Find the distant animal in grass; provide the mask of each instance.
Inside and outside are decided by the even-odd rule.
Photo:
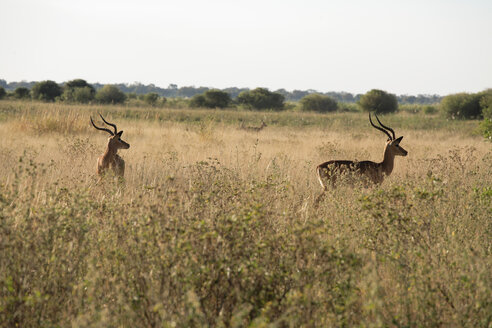
[[[116,153],[120,149],[127,149],[131,146],[126,142],[121,139],[122,131],[117,131],[116,125],[111,123],[107,122],[101,114],[99,114],[104,123],[108,125],[113,127],[113,132],[109,129],[96,126],[91,116],[90,121],[94,128],[99,130],[104,131],[110,134],[105,152],[98,158],[97,163],[97,172],[100,177],[108,171],[113,172],[115,176],[123,177],[125,172],[125,161]]]
[[[258,132],[267,127],[267,124],[263,121],[261,121],[261,125],[259,126],[245,126],[243,121],[242,123],[241,121],[240,129],[247,131],[254,132]]]
[[[317,197],[316,204],[320,201],[327,189],[327,184],[330,183],[334,186],[336,181],[341,175],[352,174],[355,178],[359,177],[370,183],[379,184],[383,182],[384,178],[392,173],[394,166],[394,162],[395,156],[407,156],[408,152],[399,145],[403,137],[396,138],[394,130],[382,124],[376,114],[376,118],[381,127],[376,126],[372,121],[370,112],[369,115],[369,120],[372,126],[386,134],[389,137],[386,143],[382,162],[364,161],[340,160],[331,160],[318,165],[316,169],[317,173],[317,177],[323,189],[321,195]]]

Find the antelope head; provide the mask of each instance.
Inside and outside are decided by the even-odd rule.
[[[372,126],[386,134],[388,138],[386,146],[386,151],[388,151],[394,156],[407,156],[408,152],[400,146],[400,143],[403,137],[402,135],[398,138],[395,137],[395,133],[393,129],[382,124],[376,114],[375,114],[377,121],[380,125],[381,127],[376,126],[373,122],[371,118],[371,113],[369,113],[369,119]],[[391,131],[391,136],[390,134],[388,131]]]
[[[108,139],[108,147],[109,149],[114,151],[115,152],[119,149],[127,149],[131,146],[129,144],[121,139],[121,134],[122,136],[123,131],[117,131],[117,129],[116,125],[111,123],[107,122],[101,114],[99,114],[104,123],[110,126],[112,126],[114,131],[112,131],[107,128],[103,128],[96,126],[91,116],[90,119],[91,123],[96,129],[108,132],[111,135]]]

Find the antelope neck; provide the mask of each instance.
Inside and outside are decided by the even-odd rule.
[[[114,157],[114,154],[115,156],[117,152],[117,148],[112,149],[109,144],[108,145],[104,154],[104,157]]]
[[[393,169],[394,165],[394,160],[395,156],[391,151],[389,145],[387,145],[385,149],[383,161],[380,163],[382,167],[383,171],[386,175],[390,175]]]

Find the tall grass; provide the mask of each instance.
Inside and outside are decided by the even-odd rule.
[[[492,256],[492,181],[490,144],[472,134],[476,122],[447,122],[441,118],[402,114],[383,117],[385,123],[395,128],[410,156],[397,159],[395,171],[381,186],[371,188],[342,186],[330,191],[318,208],[313,201],[320,189],[313,169],[319,162],[333,158],[381,160],[385,137],[368,125],[366,115],[357,113],[317,114],[176,110],[112,107],[70,106],[0,102],[0,269],[0,325],[5,327],[54,326],[95,327],[156,327],[223,326],[227,327],[370,326],[424,326],[489,327],[492,321]],[[131,148],[120,153],[127,163],[126,182],[120,185],[109,177],[99,184],[95,176],[95,161],[105,146],[107,136],[89,126],[88,117],[98,111],[117,124]],[[240,119],[255,123],[264,119],[269,126],[257,134],[238,129]]]

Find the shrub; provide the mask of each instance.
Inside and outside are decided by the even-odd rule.
[[[143,99],[145,102],[146,103],[152,106],[156,105],[156,104],[159,99],[159,95],[156,93],[152,92],[144,95]]]
[[[377,113],[390,113],[395,112],[398,108],[398,104],[397,97],[393,94],[388,93],[382,90],[373,89],[365,94],[361,96],[361,97],[358,103],[364,111],[373,111]]]
[[[466,119],[479,118],[481,115],[480,100],[481,96],[477,94],[461,93],[457,93],[444,97],[440,104],[441,110],[446,117],[454,119]]]
[[[6,92],[4,88],[2,87],[0,87],[0,99],[1,99],[5,98],[7,93]]]
[[[85,80],[80,79],[76,79],[66,83],[64,87],[64,91],[62,95],[62,100],[72,102],[87,103],[91,102],[94,98],[96,93],[94,87],[86,82]]]
[[[482,95],[479,103],[482,111],[482,115],[484,119],[480,124],[479,130],[480,129],[483,136],[488,139],[492,139],[492,89],[489,89],[480,94]]]
[[[336,111],[338,109],[338,105],[337,101],[330,97],[318,94],[311,94],[304,97],[300,100],[300,111],[312,111],[319,112],[323,113]]]
[[[95,93],[91,88],[87,87],[78,87],[76,88],[71,88],[65,89],[62,95],[62,98],[64,101],[80,103],[87,103],[91,102],[94,98]]]
[[[24,87],[19,87],[15,89],[13,94],[15,99],[26,99],[30,97],[30,91],[28,88]]]
[[[94,87],[82,79],[75,79],[70,81],[65,84],[65,88],[82,88],[86,87],[90,88],[95,94],[95,90]]]
[[[205,107],[205,98],[203,94],[198,94],[200,95],[196,95],[191,98],[189,103],[190,107]]]
[[[57,83],[53,81],[48,80],[36,83],[31,90],[32,98],[38,100],[49,101],[53,101],[62,94],[62,89]]]
[[[426,114],[434,114],[438,111],[437,110],[436,106],[430,105],[426,105],[424,106],[423,107],[423,112]]]
[[[482,115],[485,118],[492,119],[492,89],[489,89],[479,94],[481,97],[479,103],[481,109]]]
[[[280,110],[284,109],[284,96],[278,93],[271,92],[265,88],[257,88],[250,91],[244,91],[240,93],[237,99],[238,103],[250,109],[254,109],[263,110],[267,109]]]
[[[124,102],[126,98],[126,95],[115,86],[113,85],[105,85],[102,89],[98,90],[95,96],[96,101],[106,104],[119,104]]]
[[[215,89],[211,89],[213,90],[209,90],[202,94],[193,96],[190,101],[190,106],[193,107],[221,108],[225,108],[231,104],[231,98],[229,94],[223,91]]]

